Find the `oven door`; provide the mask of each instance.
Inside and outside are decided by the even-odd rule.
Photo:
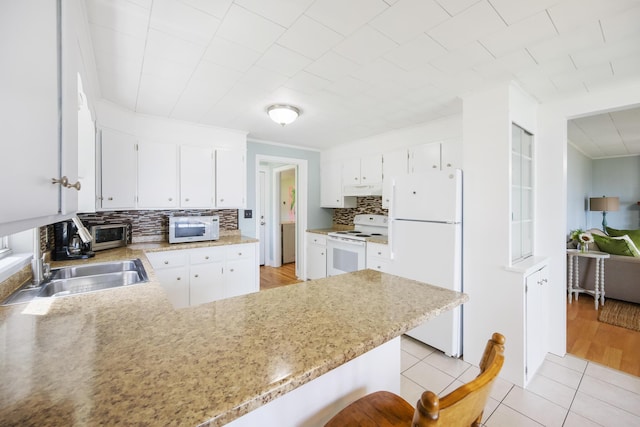
[[[366,252],[366,242],[330,236],[327,241],[327,276],[333,276],[345,273],[361,270],[365,268]]]

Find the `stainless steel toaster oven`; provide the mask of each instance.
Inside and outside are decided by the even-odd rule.
[[[102,225],[96,225],[91,227],[92,242],[91,243],[91,250],[96,251],[126,246],[129,239],[129,226],[126,224],[104,224]]]

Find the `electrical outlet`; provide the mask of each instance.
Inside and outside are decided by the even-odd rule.
[[[252,210],[244,210],[244,218],[252,218]]]

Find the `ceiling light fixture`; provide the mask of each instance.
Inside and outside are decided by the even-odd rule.
[[[267,108],[267,112],[270,118],[275,122],[283,126],[284,126],[293,122],[297,119],[300,114],[300,110],[298,108],[288,105],[281,104],[277,105],[272,105]]]

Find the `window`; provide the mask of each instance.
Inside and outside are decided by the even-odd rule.
[[[512,123],[512,163],[511,168],[512,198],[511,203],[512,207],[511,226],[511,262],[518,261],[533,254],[533,231],[534,227],[533,208],[533,135],[516,125]]]
[[[0,258],[2,258],[7,255],[11,252],[9,248],[8,240],[8,236],[3,236],[5,237],[0,237]]]

